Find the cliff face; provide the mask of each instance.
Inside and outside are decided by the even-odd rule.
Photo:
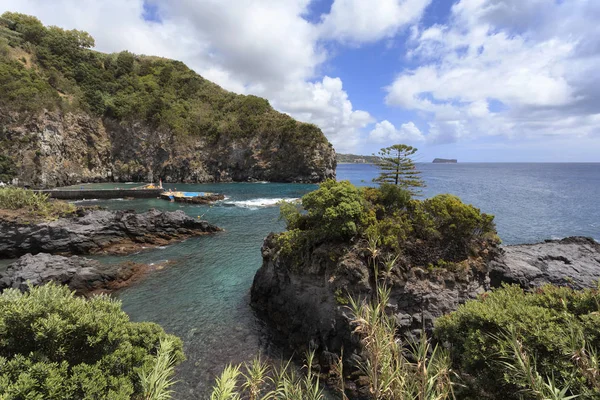
[[[353,337],[350,323],[351,313],[346,299],[349,294],[355,299],[370,298],[375,295],[373,268],[369,266],[361,246],[344,246],[337,244],[324,244],[303,255],[301,268],[291,267],[288,259],[282,257],[276,236],[272,235],[266,239],[262,249],[263,264],[255,276],[251,292],[252,305],[288,342],[290,346],[301,353],[310,345],[319,349],[322,354],[339,353],[343,347],[345,355],[352,357],[352,353],[359,350],[357,337]],[[448,271],[441,269],[430,271],[420,268],[393,271],[386,279],[391,291],[389,310],[394,315],[399,332],[409,335],[419,333],[423,327],[430,332],[436,318],[453,311],[461,304],[490,289],[489,273],[482,264],[497,253],[496,247],[483,251],[478,260],[473,260],[468,267],[460,271]],[[327,355],[323,366],[328,368]],[[333,254],[342,254],[339,258]]]
[[[82,182],[127,181],[157,181],[160,177],[166,182],[187,182],[191,183],[245,181],[306,182],[319,182],[335,176],[335,153],[331,145],[326,142],[315,141],[311,146],[298,146],[291,142],[282,134],[258,134],[235,138],[223,133],[217,140],[175,134],[167,129],[157,129],[145,123],[133,121],[125,122],[110,118],[102,118],[82,112],[75,113],[56,111],[44,111],[33,115],[0,110],[0,141],[3,153],[11,157],[14,161],[18,184],[39,187],[56,187]]]
[[[179,61],[150,56],[138,56],[126,51],[115,54],[105,54],[93,50],[95,40],[85,32],[44,26],[37,18],[16,13],[5,13],[0,19],[0,177],[5,180],[18,179],[18,184],[45,187],[92,181],[156,181],[159,177],[168,182],[218,182],[262,180],[282,182],[318,182],[335,177],[335,152],[318,126],[299,122],[273,109],[267,100],[251,95],[240,95],[227,91],[199,75]]]

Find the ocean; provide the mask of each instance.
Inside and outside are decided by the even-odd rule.
[[[164,210],[182,210],[193,217],[201,217],[224,228],[226,232],[190,239],[184,242],[123,257],[95,257],[107,263],[129,260],[147,263],[171,261],[163,270],[152,273],[133,286],[116,293],[133,321],[156,321],[168,331],[182,337],[187,360],[178,369],[177,399],[199,399],[207,396],[215,376],[229,363],[249,360],[259,352],[278,355],[277,347],[271,344],[268,331],[255,316],[249,305],[249,292],[255,272],[261,265],[260,245],[269,232],[282,230],[284,226],[278,218],[278,208],[274,205],[281,199],[296,199],[315,189],[316,185],[256,183],[181,185],[164,185],[186,191],[204,191],[224,193],[228,198],[211,206],[180,204],[157,199],[86,201],[113,209],[133,209],[144,211],[152,207]],[[424,198],[441,193],[453,193],[485,212],[494,214],[500,236],[507,245],[575,235],[591,236],[600,241],[600,164],[460,164],[418,164],[427,185],[423,192]],[[337,166],[338,180],[346,179],[357,185],[367,185],[378,172],[373,165],[346,164]]]

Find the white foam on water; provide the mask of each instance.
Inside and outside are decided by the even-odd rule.
[[[72,201],[72,203],[76,203],[91,202],[96,202],[100,200],[98,199],[84,199],[80,200]]]
[[[300,200],[297,198],[257,198],[253,199],[238,201],[227,202],[226,204],[230,204],[239,207],[253,209],[276,206],[279,202],[284,201],[295,201]]]

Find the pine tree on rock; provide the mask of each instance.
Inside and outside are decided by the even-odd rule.
[[[413,159],[414,154],[417,152],[417,148],[403,144],[397,144],[380,150],[378,154],[380,159],[376,164],[381,171],[378,177],[373,179],[373,182],[382,183],[393,184],[407,190],[413,195],[417,195],[421,192],[418,188],[426,186],[420,175],[420,171],[417,170]]]

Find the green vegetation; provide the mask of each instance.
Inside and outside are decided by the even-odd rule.
[[[0,153],[0,182],[6,183],[10,183],[16,174],[16,167],[14,161],[11,157],[2,155]]]
[[[161,327],[153,323],[132,323],[122,310],[120,303],[105,296],[94,297],[88,300],[74,296],[68,288],[51,284],[39,287],[32,287],[28,293],[22,293],[14,289],[5,290],[0,296],[0,399],[43,399],[47,400],[68,399],[103,399],[126,400],[139,398],[156,399],[160,397],[142,397],[147,390],[143,377],[151,376],[157,362],[156,353],[160,350],[158,359],[166,357],[171,365],[183,361],[182,344],[178,338],[165,334]],[[168,350],[169,355],[163,355]]]
[[[362,155],[346,154],[336,153],[336,159],[337,163],[341,164],[346,163],[370,164],[374,164],[380,161],[380,157],[376,156]]]
[[[264,362],[258,356],[252,363],[236,366],[226,366],[221,376],[217,378],[211,394],[210,400],[239,400],[243,399],[258,400],[325,400],[322,388],[320,386],[318,374],[313,371],[314,363],[314,353],[307,353],[306,375],[298,375],[289,362],[279,367],[274,367]]]
[[[266,134],[275,142],[312,148],[327,141],[316,125],[298,123],[287,115],[276,112],[265,99],[254,96],[236,95],[203,78],[185,66],[182,62],[149,56],[139,56],[126,51],[116,54],[104,54],[91,50],[95,40],[86,32],[44,26],[37,18],[17,13],[5,12],[0,19],[0,107],[7,110],[36,112],[43,109],[86,112],[123,121],[137,120],[182,135],[190,135],[217,142],[223,135],[227,138]]]
[[[440,195],[423,201],[412,199],[409,192],[398,186],[385,183],[378,188],[357,188],[347,181],[337,182],[329,179],[317,190],[302,197],[302,207],[296,204],[282,204],[281,216],[286,222],[288,230],[277,237],[283,256],[297,257],[313,246],[328,242],[351,244],[374,237],[381,252],[397,255],[397,263],[401,268],[447,265],[463,262],[471,257],[478,260],[484,253],[486,248],[498,242],[492,216],[482,213],[475,207],[462,203],[457,197],[450,195]]]
[[[54,219],[74,213],[77,209],[74,205],[66,202],[51,200],[48,194],[35,192],[31,190],[13,187],[0,188],[0,210],[11,210],[20,212],[25,217],[29,217],[33,219],[40,219],[47,220]]]
[[[577,397],[584,399],[600,398],[600,374],[598,354],[596,349],[600,348],[600,293],[595,289],[576,291],[571,289],[546,286],[533,292],[525,292],[517,286],[509,286],[481,296],[479,300],[466,303],[455,312],[438,319],[436,323],[435,335],[441,342],[450,344],[453,361],[469,384],[464,398],[529,399],[564,399]]]
[[[413,195],[419,193],[417,189],[426,185],[420,176],[420,172],[415,167],[413,159],[414,155],[417,151],[417,149],[404,144],[397,144],[386,148],[382,148],[379,153],[379,160],[375,163],[381,171],[379,177],[373,179],[374,182],[383,183],[390,183],[401,187],[410,191]]]
[[[386,309],[390,299],[390,290],[383,285],[378,285],[377,300],[371,304],[350,299],[354,319],[355,331],[360,335],[363,348],[363,361],[359,362],[358,368],[367,378],[371,398],[378,400],[441,400],[453,397],[452,372],[450,368],[450,357],[446,351],[436,346],[432,347],[425,336],[416,342],[405,344],[396,337],[396,323],[393,317],[386,314]]]

